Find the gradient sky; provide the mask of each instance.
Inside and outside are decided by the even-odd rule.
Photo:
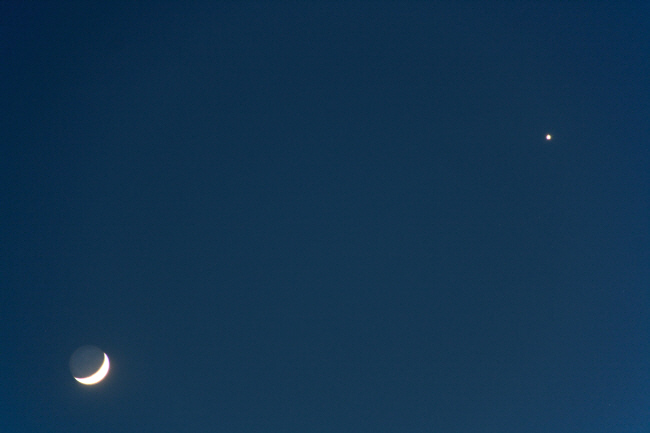
[[[459,2],[23,2],[3,1],[0,8],[0,429],[4,432],[82,433],[129,432],[326,433],[438,432],[451,433],[646,433],[650,428],[650,2],[634,2]],[[93,343],[108,353],[113,367],[101,385],[83,388],[70,375],[67,362],[76,347]]]

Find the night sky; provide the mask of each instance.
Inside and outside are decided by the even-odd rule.
[[[0,2],[0,431],[36,433],[222,432],[227,433],[648,433],[650,419],[650,2],[504,2],[479,0],[468,2],[157,2]],[[108,353],[112,368],[103,383],[88,387],[75,382],[67,365],[72,352],[89,343]]]

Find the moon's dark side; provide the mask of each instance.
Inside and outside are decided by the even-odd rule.
[[[75,378],[83,378],[91,376],[99,370],[104,360],[104,352],[97,347],[91,345],[87,345],[79,348],[73,353],[70,359],[70,371]]]

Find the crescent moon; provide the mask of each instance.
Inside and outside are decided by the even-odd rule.
[[[85,385],[92,385],[97,383],[104,379],[108,373],[110,365],[108,356],[104,352],[104,360],[101,366],[98,371],[90,376],[84,378],[80,378],[74,377],[77,381]]]

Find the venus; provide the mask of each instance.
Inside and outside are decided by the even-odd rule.
[[[94,346],[82,346],[73,353],[70,359],[70,369],[73,376],[77,381],[85,385],[91,385],[96,384],[103,380],[108,373],[110,365],[108,356],[101,350]]]

